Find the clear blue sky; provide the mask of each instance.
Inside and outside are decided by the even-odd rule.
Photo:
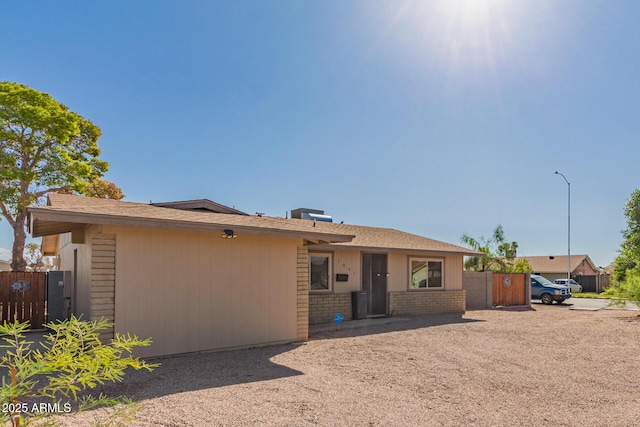
[[[623,207],[631,192],[640,185],[638,105],[640,101],[640,1],[529,0],[353,1],[124,1],[94,2],[61,0],[53,2],[2,2],[0,80],[16,81],[48,93],[99,126],[104,134],[98,143],[111,167],[106,178],[120,185],[129,201],[167,201],[206,198],[252,213],[259,210],[278,217],[297,207],[322,208],[338,221],[394,228],[457,244],[462,233],[488,237],[497,224],[503,224],[508,240],[518,241],[523,255],[565,254],[567,249],[567,184],[553,172],[559,169],[571,182],[572,253],[588,253],[602,267],[614,260],[624,226]],[[11,248],[12,235],[5,220],[0,223],[0,248]]]

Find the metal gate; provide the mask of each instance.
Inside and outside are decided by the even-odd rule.
[[[522,273],[507,274],[499,273],[493,273],[492,285],[493,303],[494,306],[503,306],[524,305],[526,300],[525,287],[526,275]]]
[[[41,329],[45,319],[45,296],[46,272],[0,272],[0,309],[2,322],[12,322],[16,320],[20,322],[29,321],[32,329]]]

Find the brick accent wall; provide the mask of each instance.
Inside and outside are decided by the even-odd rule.
[[[90,320],[99,320],[103,318],[112,323],[115,321],[115,257],[116,247],[115,234],[100,234],[91,235],[91,288],[90,311]],[[101,334],[101,339],[109,339],[114,337],[113,327]]]
[[[308,250],[307,246],[301,245],[297,247],[297,334],[297,339],[300,341],[304,341],[308,340],[309,312],[309,271]]]
[[[389,292],[389,313],[393,316],[406,316],[426,314],[432,314],[454,312],[465,312],[465,290],[458,291],[407,292]]]
[[[348,293],[313,293],[309,294],[309,314],[308,323],[312,325],[315,324],[332,323],[335,316],[338,313],[342,314],[344,321],[352,320],[352,297],[350,292]]]

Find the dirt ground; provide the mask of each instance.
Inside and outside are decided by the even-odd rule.
[[[272,346],[245,350],[192,355],[161,359],[162,366],[153,372],[131,372],[123,383],[104,390],[128,395],[141,404],[135,420],[124,425],[149,426],[543,426],[640,426],[640,318],[637,311],[608,310],[592,311],[570,310],[566,307],[536,305],[530,310],[469,311],[464,315],[424,316],[397,323],[352,330],[326,332],[315,336],[306,344]],[[87,425],[103,412],[99,410],[60,418],[65,426]]]

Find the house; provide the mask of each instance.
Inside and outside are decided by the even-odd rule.
[[[568,263],[568,259],[567,255],[553,255],[549,256],[532,256],[518,258],[524,259],[528,261],[533,270],[534,274],[541,275],[552,281],[556,279],[567,278]],[[599,274],[599,270],[588,255],[583,254],[581,255],[571,255],[570,259],[571,277],[575,279],[579,276],[595,276]]]
[[[154,339],[152,346],[140,349],[139,355],[145,357],[307,340],[309,323],[330,322],[337,313],[351,320],[352,291],[364,291],[367,295],[367,314],[383,316],[465,311],[465,296],[462,286],[463,256],[479,254],[465,248],[390,229],[331,223],[319,216],[312,220],[251,215],[205,200],[151,205],[51,193],[46,206],[29,207],[29,226],[32,237],[43,237],[42,254],[58,257],[59,269],[72,273],[64,288],[71,312],[87,319],[107,318],[116,324],[109,333],[130,333]]]
[[[11,265],[11,261],[7,260],[0,260],[0,271],[12,271]]]
[[[609,287],[610,280],[609,275],[602,269],[597,267],[588,255],[582,254],[578,255],[571,255],[571,277],[577,281],[582,287],[584,292],[601,292]],[[552,256],[543,256],[521,257],[528,261],[532,268],[534,273],[545,277],[552,281],[556,279],[567,278],[567,274],[568,264],[567,255]]]

